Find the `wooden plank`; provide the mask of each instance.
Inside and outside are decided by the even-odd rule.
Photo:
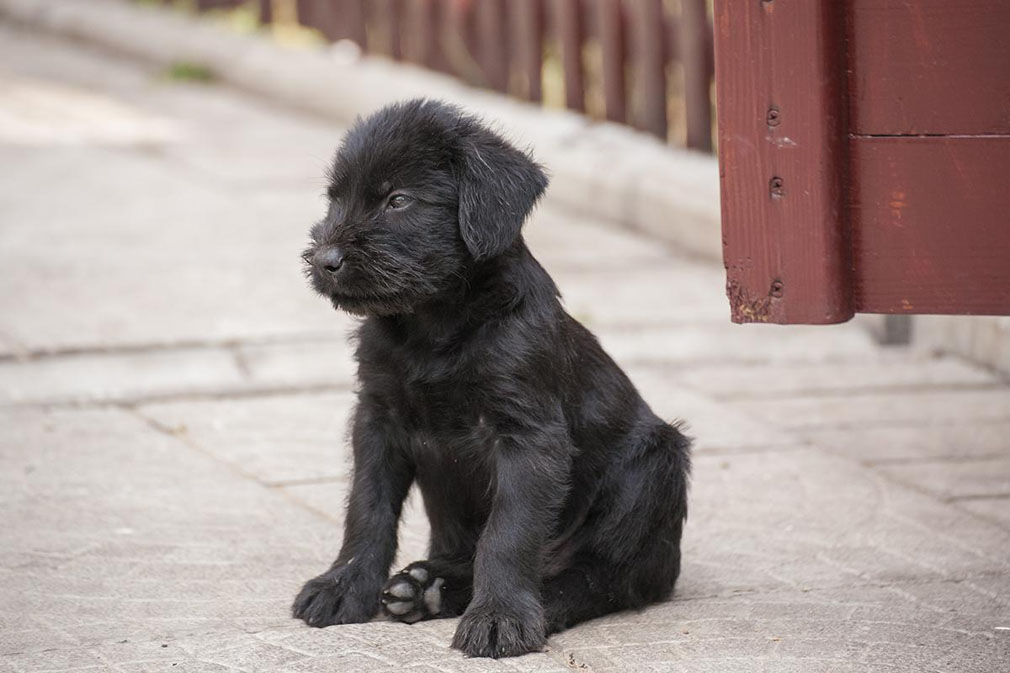
[[[853,256],[856,270],[855,287],[857,309],[862,312],[918,313],[1010,314],[1010,189],[1006,188],[1010,167],[1010,137],[961,137],[857,138],[851,140]]]
[[[317,18],[314,12],[316,5],[314,0],[296,0],[295,7],[295,16],[298,23],[303,26],[311,28],[317,28]]]
[[[640,0],[632,5],[634,30],[632,41],[634,52],[633,66],[636,74],[635,93],[639,100],[634,121],[635,126],[664,140],[667,138],[667,95],[666,78],[667,44],[670,34],[664,17],[662,0]]]
[[[517,71],[520,82],[518,95],[525,100],[538,101],[542,100],[543,34],[543,8],[541,0],[516,0],[508,4],[512,41],[515,45]]]
[[[342,22],[341,31],[343,33],[342,38],[351,40],[358,44],[364,52],[368,47],[367,30],[367,11],[366,0],[324,0],[324,4],[330,4],[339,5],[338,14]]]
[[[706,0],[682,0],[682,10],[679,25],[679,56],[683,65],[686,121],[687,132],[686,143],[688,148],[711,152],[712,146],[712,117],[710,91],[711,83],[708,68],[708,52],[709,44],[707,36],[711,30],[707,16]]]
[[[445,5],[445,15],[442,35],[446,39],[445,51],[451,74],[473,84],[482,84],[484,75],[478,58],[479,48],[474,0],[446,0]]]
[[[398,61],[403,59],[403,42],[402,38],[405,0],[372,0],[365,4],[366,10],[365,16],[366,32],[370,33],[369,52],[381,54]]]
[[[850,42],[852,77],[851,130],[858,134],[957,134],[1010,133],[1010,3],[1006,0],[975,0],[955,2],[948,0],[850,0]]]
[[[582,50],[584,35],[583,19],[579,0],[553,0],[554,18],[553,24],[555,28],[560,48],[564,75],[566,107],[580,112],[585,110],[585,101]]]
[[[366,45],[367,37],[365,27],[365,13],[364,0],[312,0],[311,8],[306,14],[312,26],[320,31],[326,39],[334,42],[344,39],[352,40],[364,49]]]
[[[842,4],[831,0],[775,0],[741,3],[736,0],[715,0],[716,66],[724,258],[732,319],[736,322],[837,323],[853,316],[848,253],[849,242],[843,192],[845,170],[843,113]]]
[[[451,71],[443,46],[444,31],[448,12],[445,8],[443,0],[412,0],[406,7],[408,28],[402,36],[404,44],[404,58],[410,61],[441,72]]]
[[[505,18],[505,9],[502,0],[481,0],[475,4],[477,40],[477,54],[483,76],[485,86],[503,92],[508,92],[509,64],[506,48],[506,36],[507,24]]]
[[[627,119],[627,110],[626,106],[627,94],[625,73],[626,63],[626,46],[625,42],[626,18],[622,0],[596,0],[596,26],[602,54],[602,82],[606,120],[622,123]]]
[[[259,0],[258,5],[258,19],[261,25],[266,25],[272,23],[273,19],[273,11],[272,0]]]
[[[395,60],[403,60],[404,56],[403,42],[402,37],[404,21],[406,12],[405,4],[406,0],[389,0],[389,15],[388,19],[389,43],[390,56]]]

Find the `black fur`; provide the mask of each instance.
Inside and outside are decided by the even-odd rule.
[[[388,107],[353,126],[337,154],[331,176],[329,213],[311,230],[312,244],[303,255],[313,287],[339,308],[364,317],[357,335],[359,391],[353,426],[354,473],[341,552],[329,570],[306,584],[294,602],[293,615],[314,626],[367,621],[380,609],[403,621],[463,614],[452,645],[473,656],[508,657],[540,649],[549,633],[604,614],[667,599],[680,570],[680,542],[686,507],[689,441],[675,426],[658,419],[590,333],[562,309],[554,283],[525,245],[519,229],[548,184],[543,171],[529,157],[456,108],[435,102],[415,101]],[[428,557],[386,581],[395,552],[401,504],[413,482],[419,484],[432,530]]]

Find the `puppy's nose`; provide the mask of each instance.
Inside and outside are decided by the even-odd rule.
[[[344,259],[343,253],[337,247],[327,247],[316,252],[313,260],[316,266],[330,273],[336,273],[342,266]]]

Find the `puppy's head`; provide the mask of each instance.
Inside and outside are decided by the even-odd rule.
[[[302,256],[315,291],[331,299],[335,307],[360,315],[389,315],[407,313],[453,288],[464,279],[470,267],[503,254],[519,240],[522,223],[546,187],[547,180],[539,165],[473,118],[446,104],[418,100],[389,106],[352,126],[339,149],[330,172],[327,215],[310,229],[311,244]]]

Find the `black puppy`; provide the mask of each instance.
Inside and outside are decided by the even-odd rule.
[[[543,171],[529,157],[456,108],[436,102],[414,101],[386,108],[355,125],[343,141],[332,169],[327,217],[313,227],[304,259],[313,287],[340,309],[364,317],[357,335],[358,402],[353,421],[354,472],[342,550],[329,570],[306,584],[294,602],[292,614],[313,626],[369,621],[380,608],[400,621],[463,615],[452,644],[470,656],[515,656],[543,647],[547,634],[587,619],[668,598],[679,573],[681,533],[686,511],[689,440],[674,426],[656,417],[618,366],[603,351],[594,336],[561,308],[556,286],[525,245],[520,227],[548,184]],[[386,580],[395,552],[402,503],[413,481],[419,484],[432,530],[428,557]]]

